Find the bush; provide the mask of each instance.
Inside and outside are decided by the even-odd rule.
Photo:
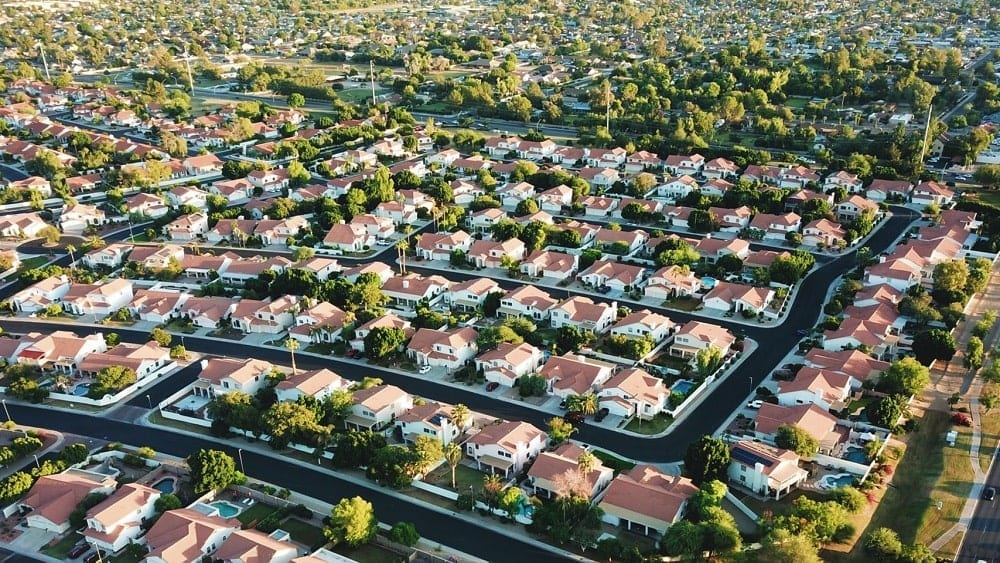
[[[410,547],[414,546],[419,541],[420,536],[415,527],[412,523],[400,521],[395,523],[389,532],[388,536],[391,541]]]
[[[457,509],[465,511],[471,510],[474,506],[474,496],[467,494],[462,494],[458,496],[455,502]]]
[[[313,514],[309,508],[302,504],[297,504],[290,509],[290,513],[293,515],[303,519],[308,520],[312,518]]]
[[[122,461],[125,465],[132,467],[139,468],[146,468],[146,460],[138,455],[127,453],[124,457]]]

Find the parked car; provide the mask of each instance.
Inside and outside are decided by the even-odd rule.
[[[431,366],[427,365],[422,365],[417,371],[421,374],[425,374],[431,371]]]
[[[70,559],[75,559],[81,556],[88,550],[90,546],[86,542],[82,542],[77,544],[73,547],[67,552],[67,557]]]
[[[103,561],[102,557],[100,553],[95,551],[95,552],[91,554],[84,559],[85,563],[96,563],[99,561]]]
[[[499,382],[491,382],[487,383],[486,388],[486,392],[491,392],[495,390],[499,387]]]
[[[754,400],[747,403],[747,407],[753,409],[760,409],[764,401],[762,400]]]
[[[598,410],[593,419],[597,422],[601,422],[610,412],[608,408],[605,407]]]
[[[566,414],[565,419],[567,421],[574,425],[581,425],[584,421],[584,414],[579,411],[573,411]]]
[[[971,416],[965,413],[957,412],[951,417],[951,421],[955,424],[972,427],[972,421]]]
[[[996,490],[994,487],[990,487],[985,490],[983,496],[984,500],[991,501],[995,499],[996,494]]]

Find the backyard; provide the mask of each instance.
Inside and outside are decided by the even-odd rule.
[[[482,487],[483,480],[486,475],[482,472],[462,464],[456,466],[456,489],[451,489],[451,471],[449,466],[446,462],[425,476],[424,481],[448,490],[455,490],[460,493],[464,492],[468,492],[470,486],[478,489]]]

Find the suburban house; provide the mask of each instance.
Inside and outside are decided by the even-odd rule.
[[[650,276],[644,288],[644,296],[664,300],[677,297],[689,297],[701,290],[703,284],[700,277],[696,276],[687,266],[672,265],[660,269]]]
[[[726,282],[718,281],[713,289],[704,295],[702,301],[705,308],[726,312],[730,311],[755,315],[760,313],[770,305],[774,298],[775,292],[769,288],[763,287],[756,287]]]
[[[878,204],[871,200],[856,194],[853,194],[836,205],[834,211],[839,221],[850,222],[867,215],[873,219],[879,212],[879,208]]]
[[[823,247],[835,247],[846,246],[846,238],[847,234],[840,224],[824,218],[820,218],[812,221],[804,226],[802,230],[803,240],[803,244],[808,246]]]
[[[799,165],[785,170],[780,175],[779,187],[786,189],[792,189],[803,188],[812,183],[818,184],[820,180],[819,174],[807,167]]]
[[[631,312],[614,324],[609,333],[613,335],[635,338],[644,338],[648,337],[655,343],[661,342],[671,335],[676,326],[672,320],[661,314],[652,312],[646,309]]]
[[[819,442],[819,452],[831,452],[842,439],[841,434],[835,430],[837,418],[820,407],[811,403],[792,406],[783,406],[765,402],[758,411],[754,424],[754,434],[756,438],[773,445],[778,429],[783,426],[797,426]]]
[[[824,191],[832,190],[843,187],[847,192],[852,194],[863,192],[863,182],[856,174],[843,170],[830,174],[825,178],[823,187]]]
[[[50,305],[60,303],[62,299],[68,292],[72,285],[66,275],[59,275],[46,278],[14,294],[10,299],[12,307],[15,311],[30,313],[42,311]]]
[[[874,179],[870,184],[865,192],[865,196],[867,199],[877,203],[885,201],[907,201],[913,186],[909,181],[903,180],[896,180]]]
[[[84,377],[95,377],[102,369],[114,366],[126,367],[132,370],[139,379],[152,374],[170,363],[169,349],[161,346],[156,341],[150,341],[142,345],[125,343],[120,343],[104,352],[93,352],[84,357],[79,363],[78,370]]]
[[[348,224],[340,223],[332,225],[330,229],[324,237],[322,242],[324,246],[340,251],[359,252],[371,247],[375,242],[375,238],[364,225],[353,223]]]
[[[78,234],[83,232],[89,227],[99,226],[106,223],[107,219],[104,211],[95,206],[80,204],[74,204],[65,207],[59,217],[59,225],[61,230],[65,233],[73,233]]]
[[[326,301],[316,303],[297,313],[294,319],[294,325],[289,331],[289,336],[303,343],[332,343],[340,332],[347,320],[348,313]]]
[[[696,153],[692,155],[669,155],[664,162],[664,169],[671,174],[678,175],[696,175],[700,173],[705,163],[705,158],[701,155]]]
[[[719,232],[724,232],[737,233],[750,225],[752,210],[745,205],[735,209],[716,207],[710,207],[708,212],[715,217]],[[703,240],[726,240],[724,239],[700,239]],[[741,239],[731,239],[734,240],[743,240]]]
[[[514,344],[506,342],[502,342],[494,349],[481,354],[475,359],[476,369],[482,371],[486,380],[490,382],[495,382],[506,387],[513,387],[521,377],[535,372],[541,364],[543,359],[542,351],[528,343]]]
[[[72,284],[63,297],[61,303],[64,310],[75,315],[94,315],[101,317],[109,315],[126,306],[133,299],[133,285],[131,280],[120,278],[116,278],[106,283],[98,284]]]
[[[617,207],[619,200],[615,198],[611,198],[591,195],[581,199],[579,203],[583,207],[585,216],[592,217],[608,217]]]
[[[636,173],[648,170],[659,170],[663,165],[663,161],[658,155],[642,150],[626,156],[625,169],[626,173]]]
[[[516,262],[520,261],[525,258],[526,249],[524,243],[515,237],[502,242],[487,240],[477,240],[472,243],[466,257],[476,268],[503,268],[504,257],[508,257]]]
[[[547,390],[552,394],[564,399],[572,395],[584,395],[598,391],[603,384],[611,378],[615,368],[614,364],[571,353],[567,353],[562,356],[551,356],[537,373],[546,380]]]
[[[824,331],[822,346],[824,350],[832,351],[859,348],[865,345],[876,358],[887,359],[894,355],[899,338],[898,330],[894,325],[881,320],[877,320],[854,317],[845,319],[838,329]]]
[[[187,292],[139,289],[135,293],[134,297],[127,307],[131,316],[137,317],[141,320],[161,324],[168,322],[178,313],[181,305],[191,296]]]
[[[812,403],[826,410],[840,410],[844,408],[853,388],[860,386],[860,382],[849,375],[812,367],[802,367],[791,381],[779,381],[776,396],[780,405],[788,406]]]
[[[707,178],[712,178],[725,179],[734,178],[738,175],[739,167],[733,162],[722,157],[718,157],[705,163],[702,169],[702,175]]]
[[[442,298],[442,294],[450,288],[450,282],[446,278],[436,275],[425,277],[415,273],[402,276],[396,276],[389,279],[382,287],[382,292],[398,306],[414,309],[423,300],[432,305]]]
[[[541,210],[556,213],[560,213],[563,207],[571,205],[574,193],[572,189],[565,185],[560,185],[542,192],[536,196]]]
[[[671,476],[650,465],[640,464],[613,479],[599,505],[604,512],[603,520],[612,525],[645,535],[662,535],[673,524],[682,518],[689,498],[698,492],[698,487],[688,478]]]
[[[240,359],[215,357],[201,362],[201,371],[193,386],[194,395],[211,398],[236,391],[253,395],[267,384],[268,378],[273,369],[273,365],[269,362],[257,359]]]
[[[749,164],[741,174],[740,179],[751,183],[777,185],[779,184],[783,170],[779,167],[775,167],[763,165]]]
[[[647,233],[641,230],[629,231],[618,231],[605,228],[600,228],[595,237],[595,246],[609,252],[613,252],[617,254],[630,255],[640,249],[648,239]],[[624,253],[619,251],[624,249]]]
[[[369,235],[376,237],[376,242],[379,239],[388,239],[393,236],[396,232],[395,226],[391,219],[380,217],[370,214],[355,215],[352,219],[350,225],[363,227]]]
[[[50,226],[36,213],[22,213],[0,217],[0,236],[11,238],[27,238],[37,236],[45,227]]]
[[[520,271],[528,276],[538,278],[547,278],[558,281],[562,281],[571,278],[578,269],[579,255],[543,250],[535,250],[520,263]]]
[[[553,308],[558,305],[559,301],[553,298],[546,292],[533,285],[524,285],[509,291],[500,299],[500,307],[496,313],[501,317],[526,317],[536,321],[548,319]]]
[[[91,354],[107,351],[107,347],[103,334],[97,333],[81,337],[74,333],[66,331],[54,331],[48,334],[43,334],[35,332],[29,333],[20,338],[21,344],[16,356],[17,363],[36,367],[46,372],[51,371],[67,374],[73,374],[77,372],[80,362]]]
[[[336,373],[325,368],[315,370],[301,371],[289,375],[275,386],[277,401],[295,401],[302,397],[313,397],[320,401],[324,400],[335,391],[348,388],[352,382],[344,379]]]
[[[507,213],[501,209],[497,208],[487,208],[473,213],[468,217],[467,221],[470,228],[474,233],[484,234],[492,231],[494,225],[503,220],[509,219]]]
[[[218,516],[209,516],[190,508],[166,511],[156,522],[145,535],[144,540],[150,550],[144,561],[148,563],[172,563],[194,561],[201,561],[203,557],[214,554],[227,538],[242,528],[240,522],[234,518],[222,518]]]
[[[799,467],[799,455],[792,451],[749,440],[741,440],[731,446],[731,460],[728,470],[729,481],[765,497],[771,497],[778,500],[808,478],[808,471]]]
[[[483,305],[488,295],[495,293],[503,293],[503,291],[495,280],[488,278],[475,278],[470,280],[452,285],[444,297],[445,302],[450,306],[459,308],[465,310],[474,311]]]
[[[208,233],[208,215],[204,213],[193,213],[186,215],[182,215],[169,223],[163,227],[163,234],[171,238],[169,240],[181,242],[193,240]]]
[[[955,194],[953,190],[938,182],[934,181],[925,181],[918,184],[913,188],[911,200],[914,204],[925,205],[935,204],[939,206],[947,206],[953,202]]]
[[[593,287],[609,287],[614,291],[627,292],[637,287],[642,280],[645,272],[644,267],[604,259],[595,261],[592,265],[577,276],[579,280]]]
[[[397,386],[382,384],[354,392],[351,413],[345,420],[346,429],[367,430],[379,430],[389,425],[399,417],[413,407],[413,398]]]
[[[806,366],[846,374],[861,382],[879,375],[890,367],[890,363],[873,358],[869,355],[859,350],[826,351],[821,348],[812,348],[803,359]]]
[[[416,253],[418,257],[427,260],[441,260],[446,261],[450,259],[452,252],[461,251],[467,254],[470,250],[473,238],[467,233],[460,230],[453,233],[426,233],[421,236],[416,246]]]
[[[763,238],[773,240],[784,240],[788,233],[800,231],[801,223],[801,218],[797,213],[791,212],[781,215],[762,213],[755,215],[749,224],[749,228],[763,232]]]
[[[128,483],[123,485],[103,501],[87,511],[86,518],[86,526],[82,533],[89,543],[108,553],[116,553],[140,536],[143,531],[142,525],[149,521],[155,514],[154,506],[162,493],[155,488],[135,483]]]
[[[411,327],[410,321],[402,318],[390,312],[382,316],[374,318],[366,323],[355,329],[355,339],[350,342],[352,348],[364,352],[364,338],[375,328],[398,328],[404,331],[405,336],[408,338],[412,335],[414,331]]]
[[[195,325],[204,328],[218,328],[221,322],[228,319],[236,304],[231,299],[222,297],[197,297],[191,296],[178,305],[177,315],[190,321]]]
[[[602,408],[608,408],[610,414],[626,418],[635,417],[648,420],[653,418],[667,407],[670,391],[665,385],[662,379],[651,375],[642,369],[634,368],[629,368],[620,371],[604,383],[599,394],[599,403]]]
[[[300,299],[296,296],[285,295],[273,300],[267,299],[263,301],[248,299],[242,299],[236,303],[236,307],[231,314],[230,321],[233,328],[250,334],[258,333],[275,334],[282,333],[294,324],[296,312],[300,306],[299,303]]]
[[[176,262],[180,262],[184,259],[185,255],[183,247],[172,244],[165,244],[159,247],[151,246],[138,246],[133,249],[128,258],[128,262],[133,262],[151,270],[159,270],[170,267]]]
[[[473,359],[477,353],[476,340],[478,333],[472,326],[452,329],[438,330],[427,328],[419,328],[410,341],[407,348],[407,355],[421,366],[427,365],[435,367],[443,367],[451,371],[461,368]]]
[[[683,175],[667,178],[665,182],[656,187],[656,196],[675,201],[685,198],[693,191],[698,190],[699,186],[695,178],[689,175]]]
[[[534,490],[534,494],[541,498],[553,499],[558,495],[561,488],[560,483],[567,475],[582,471],[579,464],[579,460],[586,450],[573,443],[568,442],[561,445],[553,451],[540,453],[528,472],[528,480]],[[614,472],[610,467],[606,467],[596,456],[592,468],[585,474],[581,475],[588,489],[591,500],[607,487],[613,478]]]
[[[70,515],[87,496],[92,493],[110,494],[115,491],[116,481],[109,476],[93,472],[71,469],[64,472],[40,477],[19,504],[21,510],[28,513],[25,523],[27,527],[57,533],[63,533],[70,529]]]
[[[289,541],[280,540],[255,529],[247,529],[245,530],[237,530],[227,537],[218,549],[212,556],[213,560],[226,563],[289,563],[298,557],[298,547]]]
[[[670,355],[683,358],[693,358],[699,350],[705,349],[713,346],[720,349],[723,355],[728,355],[732,346],[736,339],[728,330],[716,325],[695,321],[690,321],[679,329],[670,348]]]
[[[128,214],[139,215],[154,219],[164,216],[170,212],[170,209],[161,197],[151,194],[141,192],[127,199],[126,203]]]
[[[132,251],[133,246],[129,244],[114,243],[107,246],[89,251],[81,259],[82,264],[90,268],[102,267],[109,268],[117,268],[124,264],[127,256]]]
[[[400,431],[405,443],[413,444],[418,436],[427,436],[439,440],[442,445],[447,445],[457,439],[472,423],[471,419],[464,422],[465,426],[461,428],[452,422],[451,407],[434,401],[429,401],[423,404],[415,406],[405,413],[396,418],[395,425]]]
[[[580,329],[599,334],[607,330],[616,319],[617,309],[617,303],[608,304],[603,302],[595,303],[591,298],[580,296],[573,296],[552,308],[549,312],[551,326],[556,329],[566,326],[574,326]]]
[[[694,245],[695,249],[704,260],[709,263],[716,263],[722,257],[731,255],[743,260],[749,257],[751,253],[750,245],[749,241],[737,238],[733,239],[717,238],[704,238],[697,241]]]
[[[546,446],[548,438],[545,432],[526,422],[508,421],[483,427],[479,432],[468,439],[465,443],[466,454],[475,461],[479,470],[507,477],[518,474],[529,461],[536,458]]]

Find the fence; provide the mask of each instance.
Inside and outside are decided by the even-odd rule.
[[[151,382],[179,367],[175,362],[170,362],[161,368],[147,375],[113,395],[106,395],[99,399],[93,399],[86,396],[63,393],[56,393],[50,392],[49,398],[62,401],[100,407],[107,406],[116,403],[125,397],[140,390]]]

